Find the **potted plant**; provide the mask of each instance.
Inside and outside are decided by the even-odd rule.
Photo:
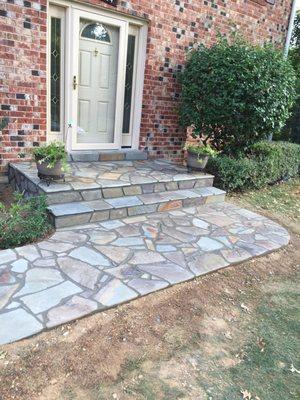
[[[187,145],[185,149],[187,150],[187,166],[189,170],[204,170],[207,164],[209,157],[214,157],[217,153],[217,151],[213,149],[210,145]]]
[[[64,178],[65,173],[68,169],[67,158],[67,154],[64,143],[58,142],[53,142],[51,143],[40,147],[36,147],[33,151],[33,156],[36,163],[38,172],[38,176],[40,179],[44,179],[48,181],[61,179]]]

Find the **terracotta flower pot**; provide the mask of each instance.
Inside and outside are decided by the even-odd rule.
[[[57,162],[53,167],[49,168],[48,166],[48,162],[44,161],[45,162],[39,162],[39,161],[36,163],[38,172],[38,177],[41,179],[58,180],[63,178],[64,174],[62,170],[62,166],[60,161]]]
[[[207,164],[209,157],[208,155],[199,155],[193,152],[189,151],[187,151],[187,166],[189,170],[197,170],[201,171],[204,170]]]

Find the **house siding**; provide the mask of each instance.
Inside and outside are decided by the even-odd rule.
[[[217,33],[229,35],[232,30],[240,31],[252,43],[272,42],[283,48],[286,35],[292,0],[152,0],[119,1],[117,7],[110,6],[99,0],[91,0],[82,2],[119,11],[123,13],[147,19],[149,24],[140,138],[140,148],[148,150],[150,157],[164,157],[180,162],[182,155],[182,145],[187,132],[178,125],[178,101],[180,94],[180,88],[177,82],[176,74],[183,68],[187,48],[197,43],[213,44],[216,40]],[[46,142],[46,108],[47,98],[46,75],[46,44],[47,0],[30,1],[24,0],[0,0],[0,118],[9,117],[10,121],[0,134],[0,172],[5,171],[8,162],[30,158],[30,148]]]

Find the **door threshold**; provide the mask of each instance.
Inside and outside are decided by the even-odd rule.
[[[86,162],[109,161],[122,161],[147,160],[149,154],[145,151],[127,148],[126,149],[110,150],[95,150],[91,151],[87,150],[74,150],[69,153],[69,161],[78,162]]]

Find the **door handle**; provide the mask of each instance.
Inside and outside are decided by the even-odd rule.
[[[74,74],[73,79],[73,89],[76,90],[77,86],[77,78]]]

